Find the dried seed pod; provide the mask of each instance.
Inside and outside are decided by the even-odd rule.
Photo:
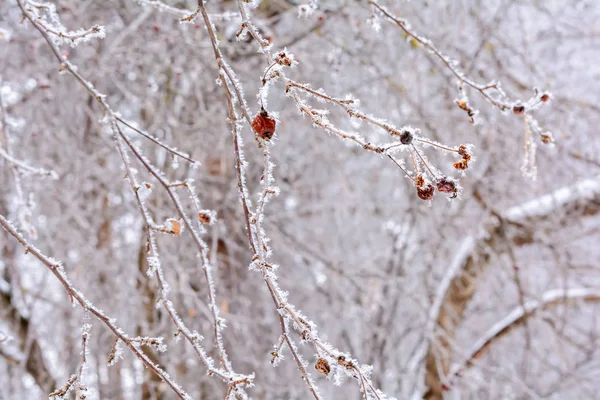
[[[454,163],[453,166],[455,169],[460,170],[466,170],[468,167],[468,162],[464,159],[462,160]]]
[[[200,223],[205,224],[210,224],[212,221],[212,217],[209,212],[204,211],[200,211],[198,214],[198,219]]]
[[[541,141],[545,144],[552,144],[554,141],[552,134],[549,132],[545,132],[541,134]]]
[[[473,124],[475,123],[475,119],[474,118],[476,114],[472,109],[468,109],[467,112],[469,118],[469,122]]]
[[[455,104],[461,109],[466,112],[469,118],[469,122],[474,124],[475,122],[474,118],[477,113],[477,112],[470,107],[467,100],[464,98],[462,99],[457,99],[455,100]]]
[[[442,177],[442,178],[437,179],[436,186],[439,192],[448,193],[453,194],[449,197],[451,198],[456,198],[458,195],[458,188],[456,182],[446,177]]]
[[[457,190],[457,186],[455,182],[446,177],[442,177],[437,180],[436,185],[437,188],[439,192],[456,194]]]
[[[466,100],[462,99],[461,100],[457,99],[456,98],[455,103],[460,109],[461,109],[465,111],[469,110],[468,109],[467,103]]]
[[[254,119],[252,123],[252,127],[259,137],[265,140],[270,140],[273,136],[275,131],[276,125],[275,119],[271,118],[268,113],[263,107],[260,112]]]
[[[407,145],[411,144],[413,140],[413,136],[411,132],[408,130],[403,130],[400,134],[400,141],[402,144]]]
[[[325,375],[329,375],[329,374],[331,370],[329,363],[326,359],[320,357],[317,361],[315,366],[316,370]]]
[[[281,51],[275,56],[274,60],[279,64],[284,66],[291,67],[293,64],[293,56],[288,55],[285,51]]]
[[[163,231],[167,233],[171,234],[177,237],[181,236],[182,229],[183,227],[181,221],[173,218],[168,218],[165,222]]]
[[[458,149],[458,154],[462,156],[462,161],[465,161],[463,162],[468,163],[471,159],[471,155],[468,153],[467,148],[465,145],[460,145]]]
[[[430,200],[434,197],[435,189],[432,184],[428,184],[423,187],[418,187],[417,189],[417,193],[419,197],[423,200]]]
[[[415,183],[417,187],[421,187],[424,186],[425,182],[424,178],[422,174],[420,174],[416,177],[415,182]]]

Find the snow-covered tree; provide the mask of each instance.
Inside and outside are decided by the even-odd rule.
[[[600,264],[600,145],[595,128],[600,125],[599,33],[600,4],[593,0],[351,1],[329,0],[148,0],[74,1],[3,0],[0,7],[0,275],[0,399],[449,399],[596,398],[600,385]]]

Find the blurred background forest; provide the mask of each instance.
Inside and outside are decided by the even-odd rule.
[[[598,399],[600,388],[600,139],[600,3],[594,0],[468,0],[423,1],[279,0],[245,1],[57,0],[46,4],[30,0],[0,1],[0,216],[0,358],[0,399],[135,399],[535,399]],[[468,145],[468,168],[462,168],[458,145]],[[275,136],[264,127],[276,119]]]

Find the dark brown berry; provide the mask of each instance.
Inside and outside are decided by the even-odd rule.
[[[276,125],[276,120],[270,117],[266,110],[261,109],[261,111],[254,119],[252,123],[252,127],[259,137],[265,140],[270,140],[273,136],[275,131]]]
[[[405,130],[400,133],[400,142],[405,145],[407,145],[411,144],[413,140],[413,136],[411,132],[407,130]]]
[[[428,184],[423,187],[418,187],[417,189],[417,193],[419,197],[423,200],[430,200],[434,197],[435,189],[432,184]]]
[[[525,108],[522,104],[518,103],[514,105],[512,109],[514,114],[519,115],[523,114],[525,112]]]
[[[546,93],[542,94],[542,95],[540,99],[543,102],[548,102],[550,99],[550,95]]]

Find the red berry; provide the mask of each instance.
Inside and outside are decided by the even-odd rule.
[[[270,140],[273,136],[275,131],[276,125],[276,120],[270,117],[266,110],[261,109],[261,111],[254,119],[252,123],[252,127],[258,136],[265,140]]]

